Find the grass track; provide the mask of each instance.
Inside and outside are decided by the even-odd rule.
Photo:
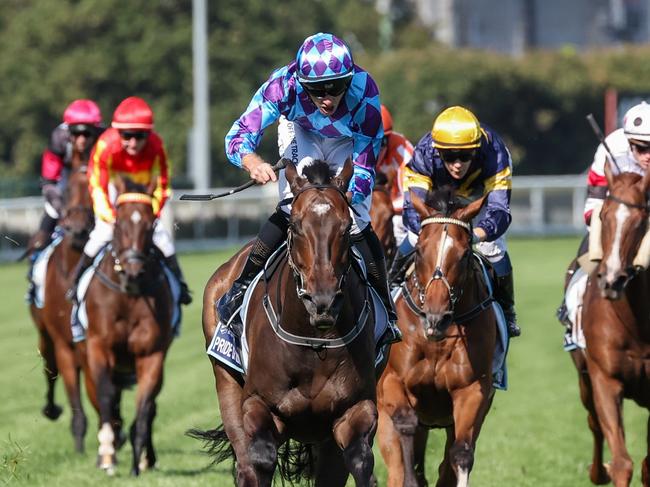
[[[231,486],[230,464],[207,468],[208,458],[200,452],[198,443],[183,435],[189,427],[212,428],[219,422],[211,368],[203,352],[203,339],[200,327],[200,295],[210,274],[230,253],[182,255],[181,262],[195,296],[195,302],[185,311],[181,337],[172,345],[166,364],[165,385],[158,399],[158,416],[154,425],[154,439],[160,467],[136,480],[128,476],[131,448],[127,445],[119,454],[118,472],[115,478],[108,478],[94,467],[96,447],[96,416],[89,403],[85,402],[89,423],[86,455],[75,455],[69,430],[70,413],[62,387],[57,385],[57,403],[64,405],[64,413],[57,422],[49,422],[39,413],[44,401],[45,383],[38,354],[36,332],[23,301],[25,265],[6,265],[0,267],[0,417],[0,485],[63,486]],[[591,435],[586,424],[586,414],[579,401],[576,377],[568,355],[561,348],[562,330],[553,316],[560,299],[563,270],[579,243],[573,239],[546,239],[542,240],[512,240],[510,244],[515,270],[518,310],[524,336],[512,342],[509,358],[510,391],[498,393],[479,440],[472,480],[473,486],[590,486],[586,471],[591,459]],[[644,455],[647,414],[634,404],[626,401],[625,414],[628,447],[635,463],[634,486],[640,486],[639,465]],[[430,485],[434,485],[442,444],[442,434],[435,432],[430,437],[427,469]],[[132,421],[134,393],[130,390],[123,397],[123,414],[128,425]],[[385,468],[378,452],[374,459],[381,486],[385,483]]]

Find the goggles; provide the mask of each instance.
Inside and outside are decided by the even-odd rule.
[[[335,97],[344,93],[350,85],[352,77],[348,75],[348,77],[316,82],[300,82],[304,90],[309,94],[317,98],[323,98],[327,96]]]
[[[133,139],[133,138],[139,141],[140,140],[146,139],[148,137],[149,133],[148,131],[132,131],[122,130],[124,131],[120,131],[120,136],[123,140],[127,141]]]
[[[70,125],[69,130],[70,134],[74,137],[80,136],[84,136],[88,138],[94,135],[95,132],[92,130],[90,126],[83,124],[77,124],[75,125]]]
[[[463,149],[459,150],[451,149],[438,149],[438,151],[442,160],[447,163],[452,163],[458,160],[462,163],[467,163],[471,161],[476,155],[476,150],[472,149]]]
[[[629,144],[631,149],[639,154],[645,154],[650,153],[650,145],[641,144],[633,142],[629,142],[631,143]]]

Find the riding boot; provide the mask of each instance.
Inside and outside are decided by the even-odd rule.
[[[286,237],[288,226],[287,215],[281,210],[277,210],[263,226],[252,247],[239,277],[234,281],[229,291],[220,298],[216,304],[221,323],[230,324],[231,329],[239,332],[242,324],[236,311],[241,307],[246,290],[254,278],[264,267],[268,259],[282,243]]]
[[[172,255],[164,259],[165,264],[174,275],[178,282],[180,286],[180,296],[179,300],[181,304],[187,305],[192,302],[192,297],[190,291],[186,282],[184,278],[177,259],[175,254]]]
[[[369,224],[360,234],[351,236],[352,241],[360,252],[364,260],[367,271],[367,278],[369,283],[379,296],[388,314],[388,328],[378,345],[382,345],[397,342],[401,340],[401,333],[397,325],[397,316],[394,303],[389,290],[387,273],[384,254],[379,240],[371,226]]]
[[[73,272],[73,283],[71,287],[66,291],[65,298],[68,300],[78,304],[77,301],[77,290],[80,278],[87,269],[93,264],[94,258],[82,253],[82,254]]]
[[[398,248],[388,273],[388,281],[391,288],[395,288],[400,286],[404,280],[407,268],[413,254],[413,252],[403,254]]]
[[[516,337],[521,334],[521,330],[516,321],[516,315],[514,307],[514,286],[512,272],[502,276],[497,276],[494,297],[500,305],[503,311],[507,323],[508,333],[510,337]]]
[[[55,229],[58,220],[56,218],[52,218],[48,213],[44,213],[39,226],[39,229],[30,240],[28,246],[33,251],[37,252],[42,250],[48,246],[52,241],[52,235]]]

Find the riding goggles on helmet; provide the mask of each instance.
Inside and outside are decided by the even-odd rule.
[[[438,151],[442,160],[447,163],[452,163],[458,160],[462,163],[467,163],[474,159],[476,155],[476,150],[472,149],[463,149],[459,150],[447,149],[438,149]]]
[[[352,79],[351,75],[346,77],[316,82],[300,82],[303,89],[316,98],[321,98],[328,96],[336,97],[344,93],[350,85]]]

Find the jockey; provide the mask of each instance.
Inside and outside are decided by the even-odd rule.
[[[398,247],[407,235],[407,230],[403,223],[402,213],[403,205],[403,199],[402,177],[405,167],[411,161],[414,149],[413,146],[405,136],[393,130],[393,121],[390,112],[383,103],[381,106],[381,114],[384,131],[384,135],[376,167],[377,171],[385,174],[388,181],[391,187],[389,188],[395,214],[393,218],[393,225],[396,242]]]
[[[299,173],[315,159],[327,160],[333,171],[340,172],[347,158],[351,158],[354,165],[354,174],[348,189],[348,196],[354,209],[351,239],[360,251],[366,263],[370,283],[380,295],[392,321],[396,318],[387,285],[384,254],[381,245],[370,224],[369,212],[375,165],[383,137],[378,88],[368,73],[354,63],[348,47],[342,40],[329,33],[318,33],[307,38],[299,49],[295,60],[273,72],[268,80],[258,89],[245,112],[236,120],[225,138],[226,155],[232,164],[245,169],[253,180],[263,184],[277,179],[271,165],[255,153],[265,128],[279,119],[278,142],[280,155],[292,161]],[[286,238],[290,204],[283,204],[262,227],[240,274],[229,291],[218,301],[218,311],[223,323],[227,323],[234,312],[241,304],[245,290],[270,256]],[[293,196],[282,170],[279,175],[279,192],[282,200]]]
[[[472,112],[460,106],[453,106],[442,111],[435,120],[431,132],[422,137],[416,146],[413,159],[406,167],[403,181],[405,194],[403,219],[410,233],[399,249],[395,261],[403,260],[407,254],[405,246],[409,245],[411,249],[415,246],[420,229],[419,217],[411,202],[411,193],[424,200],[428,190],[448,185],[454,187],[459,197],[473,201],[488,193],[487,202],[473,223],[473,238],[475,249],[491,262],[497,275],[494,297],[502,307],[507,322],[509,335],[513,337],[519,336],[521,331],[516,322],[512,268],[506,245],[505,233],[511,222],[509,203],[512,183],[512,161],[508,150],[501,138],[491,129],[481,124]]]
[[[75,272],[74,283],[66,295],[71,299],[76,299],[76,289],[81,275],[89,267],[100,250],[112,239],[115,220],[115,204],[116,192],[111,179],[116,175],[123,175],[140,184],[147,185],[156,177],[158,184],[153,196],[153,211],[158,217],[171,193],[169,186],[169,170],[163,142],[159,135],[153,131],[153,112],[145,101],[137,97],[129,97],[122,101],[115,110],[111,126],[100,136],[91,153],[89,164],[89,183],[95,215],[95,224]],[[175,250],[170,233],[157,221],[154,227],[153,242],[162,253],[166,264],[179,281],[181,288],[181,304],[189,304],[192,300],[175,255]]]
[[[63,205],[63,195],[71,167],[72,155],[74,151],[81,153],[86,161],[95,141],[102,131],[102,116],[99,108],[94,101],[86,99],[78,99],[69,104],[63,115],[63,123],[59,124],[52,132],[49,145],[42,155],[41,168],[41,176],[42,192],[45,199],[45,210],[40,223],[38,231],[31,240],[30,247],[35,250],[43,250],[51,241],[51,236],[59,218]]]

